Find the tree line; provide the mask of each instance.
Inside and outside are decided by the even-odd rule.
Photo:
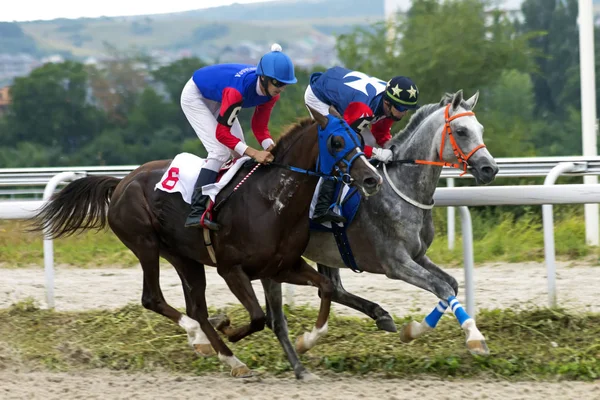
[[[581,154],[580,95],[577,8],[577,0],[526,0],[522,5],[522,18],[516,20],[501,10],[490,8],[485,0],[415,0],[407,14],[399,17],[392,27],[383,22],[339,36],[337,43],[338,55],[343,65],[386,80],[395,75],[409,75],[419,86],[422,104],[439,101],[443,93],[463,89],[467,97],[480,90],[480,99],[476,110],[479,121],[485,126],[485,143],[495,157],[570,155]],[[131,54],[113,49],[111,60],[100,66],[88,66],[76,61],[44,65],[15,80],[11,88],[12,103],[0,121],[0,167],[29,167],[75,165],[115,165],[138,164],[155,159],[171,158],[183,150],[203,156],[205,151],[181,111],[179,101],[181,90],[194,71],[204,65],[199,58],[185,58],[155,69],[153,60],[141,54]],[[311,72],[325,70],[317,67],[309,71],[297,68],[298,84],[288,87],[273,111],[270,128],[276,138],[287,124],[307,115],[303,97]],[[243,110],[239,117],[249,143],[258,146],[250,130],[251,110]],[[394,131],[399,130],[407,121],[396,123]]]

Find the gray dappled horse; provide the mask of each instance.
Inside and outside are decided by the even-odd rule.
[[[464,101],[462,90],[454,94],[446,94],[438,104],[430,104],[422,107],[413,115],[406,128],[389,141],[386,147],[393,149],[394,161],[378,168],[384,177],[384,183],[378,195],[363,199],[354,221],[348,228],[347,233],[357,265],[364,271],[385,275],[389,278],[402,280],[433,293],[441,300],[429,315],[420,323],[413,321],[403,327],[400,335],[403,342],[409,342],[435,327],[449,304],[466,334],[467,347],[473,354],[488,354],[484,337],[456,299],[458,288],[457,281],[430,260],[425,253],[434,239],[434,228],[432,216],[433,196],[439,180],[443,165],[451,165],[466,170],[468,164],[477,184],[489,184],[498,172],[497,164],[483,143],[483,127],[472,112],[478,98],[478,93]],[[343,289],[338,268],[345,268],[332,233],[312,231],[304,256],[317,263],[320,272],[330,277],[335,288],[332,300],[360,311],[376,320],[379,328],[390,331],[397,330],[390,315],[378,305],[347,292]],[[404,163],[396,162],[407,159],[416,160],[427,160],[435,165]]]

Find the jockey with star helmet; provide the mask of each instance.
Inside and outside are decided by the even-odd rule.
[[[334,108],[346,121],[365,141],[364,151],[367,157],[376,159],[385,163],[391,160],[393,155],[390,149],[371,147],[376,145],[383,146],[391,139],[391,128],[394,122],[399,121],[411,110],[418,110],[418,87],[410,78],[403,76],[396,76],[386,82],[358,71],[354,71],[341,67],[333,67],[323,72],[313,73],[310,78],[310,83],[305,92],[305,104],[325,115],[330,113],[330,107]],[[328,221],[335,222],[345,222],[345,218],[333,212],[331,206],[335,189],[335,181],[323,181],[320,186],[320,192],[313,216],[313,220],[319,223]]]
[[[273,161],[273,155],[269,152],[275,145],[268,128],[268,124],[273,107],[287,85],[297,83],[292,62],[278,44],[273,44],[270,52],[262,56],[257,66],[242,64],[218,64],[198,69],[184,87],[181,97],[181,107],[186,117],[204,146],[208,153],[195,184],[190,212],[185,223],[186,227],[201,226],[218,231],[219,225],[204,217],[209,196],[202,194],[202,187],[215,182],[220,168],[233,156],[248,155],[261,164]],[[236,117],[242,108],[254,108],[251,124],[252,131],[264,150],[257,150],[246,145],[241,126]]]

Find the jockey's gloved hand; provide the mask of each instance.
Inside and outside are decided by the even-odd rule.
[[[389,149],[377,148],[373,148],[372,152],[372,156],[371,158],[387,163],[392,160],[393,156],[393,152]]]

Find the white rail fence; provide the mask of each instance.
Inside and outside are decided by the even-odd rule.
[[[547,270],[549,306],[556,305],[554,236],[552,214],[552,204],[596,204],[600,203],[600,184],[572,184],[555,186],[554,183],[559,175],[600,175],[600,157],[561,157],[559,158],[526,158],[496,159],[500,167],[498,177],[525,177],[546,176],[545,185],[492,186],[484,187],[458,187],[438,188],[434,196],[437,206],[447,206],[449,214],[449,237],[454,234],[454,207],[458,207],[462,227],[465,279],[465,295],[467,310],[471,315],[475,315],[473,243],[471,217],[467,207],[499,205],[542,205],[543,213],[545,253]],[[0,169],[0,186],[36,186],[45,185],[42,200],[0,201],[0,219],[20,219],[32,217],[35,212],[54,192],[58,186],[72,180],[88,175],[109,175],[121,178],[137,167],[132,165],[121,167],[84,167],[31,169]],[[44,258],[47,304],[49,308],[54,308],[54,274],[53,241],[44,238]],[[449,180],[449,186],[453,185],[453,179],[459,177],[459,172],[445,168],[441,176]],[[586,212],[586,227],[590,227],[597,238],[598,222],[597,212],[595,221],[587,221],[589,216]],[[288,292],[287,302],[292,304],[291,292]],[[588,232],[586,228],[586,238],[589,244]]]

